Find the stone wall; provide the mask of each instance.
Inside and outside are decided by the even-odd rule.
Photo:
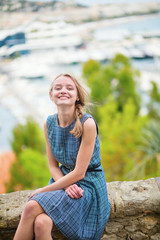
[[[160,178],[151,178],[153,179],[135,181],[113,182],[107,183],[108,191],[110,200],[112,205],[111,214],[102,238],[104,240],[160,240]],[[16,192],[5,194],[0,195],[0,240],[9,240],[13,239],[14,234],[20,218],[20,216],[27,200],[32,191],[23,191],[19,192]],[[53,239],[66,239],[55,227],[53,230]]]

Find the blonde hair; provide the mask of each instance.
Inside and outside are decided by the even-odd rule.
[[[55,80],[62,76],[70,78],[75,84],[77,89],[77,93],[79,98],[79,100],[75,102],[75,116],[76,120],[74,128],[69,132],[72,134],[77,138],[78,138],[82,135],[83,131],[83,127],[81,122],[80,120],[84,113],[83,112],[84,109],[86,105],[86,101],[89,96],[89,94],[88,93],[78,81],[77,79],[69,74],[59,74],[52,82],[50,88],[50,92],[52,92],[53,88],[53,84]]]

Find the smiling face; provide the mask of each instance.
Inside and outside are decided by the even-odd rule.
[[[61,75],[63,76],[61,76],[54,80],[52,87],[52,89],[50,92],[50,97],[54,102],[57,106],[70,105],[75,105],[76,100],[79,100],[76,86],[75,84],[70,77],[68,77]]]

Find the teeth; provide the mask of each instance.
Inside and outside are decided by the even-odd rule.
[[[66,96],[62,96],[58,98],[67,98],[68,100],[68,97]]]

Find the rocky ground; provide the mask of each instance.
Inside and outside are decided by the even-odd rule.
[[[147,180],[117,182],[113,182],[107,183],[108,188],[109,198],[111,202],[111,214],[102,238],[104,240],[160,240],[160,185],[160,178],[152,178]],[[17,226],[23,209],[25,205],[27,200],[31,193],[31,191],[23,191],[0,195],[0,240],[9,240],[13,239],[14,232]],[[54,239],[61,240],[66,238],[54,227],[53,232]]]

